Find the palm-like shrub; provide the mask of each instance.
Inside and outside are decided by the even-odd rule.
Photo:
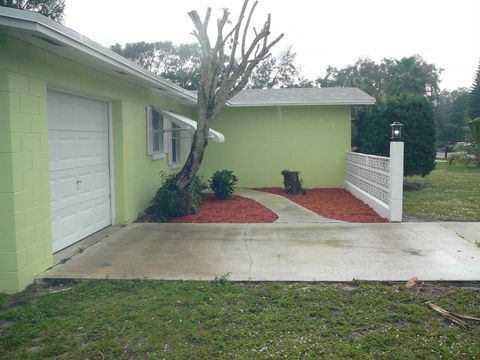
[[[229,170],[217,170],[213,175],[209,181],[210,188],[214,191],[216,198],[224,200],[230,198],[234,191],[235,185],[239,179],[233,174],[233,171]]]

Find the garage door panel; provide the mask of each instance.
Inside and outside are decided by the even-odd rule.
[[[108,122],[105,122],[105,115],[108,115],[108,104],[104,102],[57,92],[49,92],[48,106],[49,110],[49,129],[66,131],[65,130],[79,131],[79,130],[95,132],[108,132]]]
[[[52,171],[69,169],[86,166],[91,166],[99,164],[108,164],[109,141],[108,134],[99,133],[52,130],[49,134],[49,145],[51,150],[49,155],[50,169]]]
[[[60,250],[65,247],[78,241],[79,235],[79,228],[77,218],[77,213],[73,212],[69,209],[65,209],[60,211],[51,213],[54,220],[52,223],[53,247],[53,250],[56,251]]]
[[[109,209],[106,200],[108,200],[106,196],[80,204],[78,207],[77,215],[80,220],[80,222],[87,225],[79,229],[80,234],[79,235],[83,238],[109,225],[110,224],[110,220],[109,216],[106,216],[107,212]]]
[[[79,202],[82,202],[110,194],[109,187],[109,173],[108,168],[103,165],[99,165],[92,167],[87,167],[79,169],[77,177],[80,182],[78,185],[78,190]]]
[[[89,134],[82,133],[76,140],[77,147],[78,151],[77,156],[79,162],[82,166],[86,166],[98,164],[103,163],[108,163],[108,134],[101,133],[97,133]]]
[[[52,231],[55,252],[111,224],[108,117],[108,103],[55,92],[48,92],[50,181],[52,216]]]
[[[102,164],[92,167],[86,167],[75,169],[71,169],[55,171],[50,174],[51,199],[52,211],[56,211],[70,206],[104,196],[110,196],[110,181],[108,164]]]

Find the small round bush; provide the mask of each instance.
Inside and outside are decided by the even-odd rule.
[[[151,218],[156,221],[162,221],[193,214],[197,212],[201,202],[201,191],[205,189],[206,187],[199,178],[196,177],[190,189],[180,189],[177,184],[175,175],[170,175],[165,177],[165,179],[163,183],[152,200],[148,212]]]
[[[235,184],[237,183],[238,179],[233,173],[233,171],[229,170],[217,170],[210,179],[209,183],[210,187],[214,192],[216,197],[223,200],[230,198],[234,191]]]

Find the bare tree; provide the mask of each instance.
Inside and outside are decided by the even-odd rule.
[[[271,55],[270,49],[283,38],[283,33],[269,42],[271,19],[270,13],[260,31],[253,28],[254,35],[249,45],[247,43],[252,16],[259,1],[253,3],[244,22],[249,0],[244,0],[242,8],[237,22],[229,32],[224,35],[224,29],[226,24],[230,23],[229,17],[230,13],[228,9],[223,9],[223,16],[217,20],[217,36],[213,47],[207,32],[211,14],[211,8],[207,9],[205,19],[202,21],[197,11],[193,10],[188,13],[195,27],[193,34],[199,43],[201,51],[201,63],[200,67],[201,75],[198,93],[198,105],[197,128],[193,136],[190,153],[183,167],[176,177],[179,188],[187,188],[191,185],[203,159],[204,151],[208,143],[208,132],[215,117],[227,102],[245,87],[252,72],[259,63]],[[226,45],[230,53],[226,53],[225,49]]]

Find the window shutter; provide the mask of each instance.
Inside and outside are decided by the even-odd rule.
[[[146,125],[147,133],[147,154],[152,156],[153,152],[153,141],[152,128],[153,110],[152,106],[147,106],[146,109],[146,117],[147,127]]]

